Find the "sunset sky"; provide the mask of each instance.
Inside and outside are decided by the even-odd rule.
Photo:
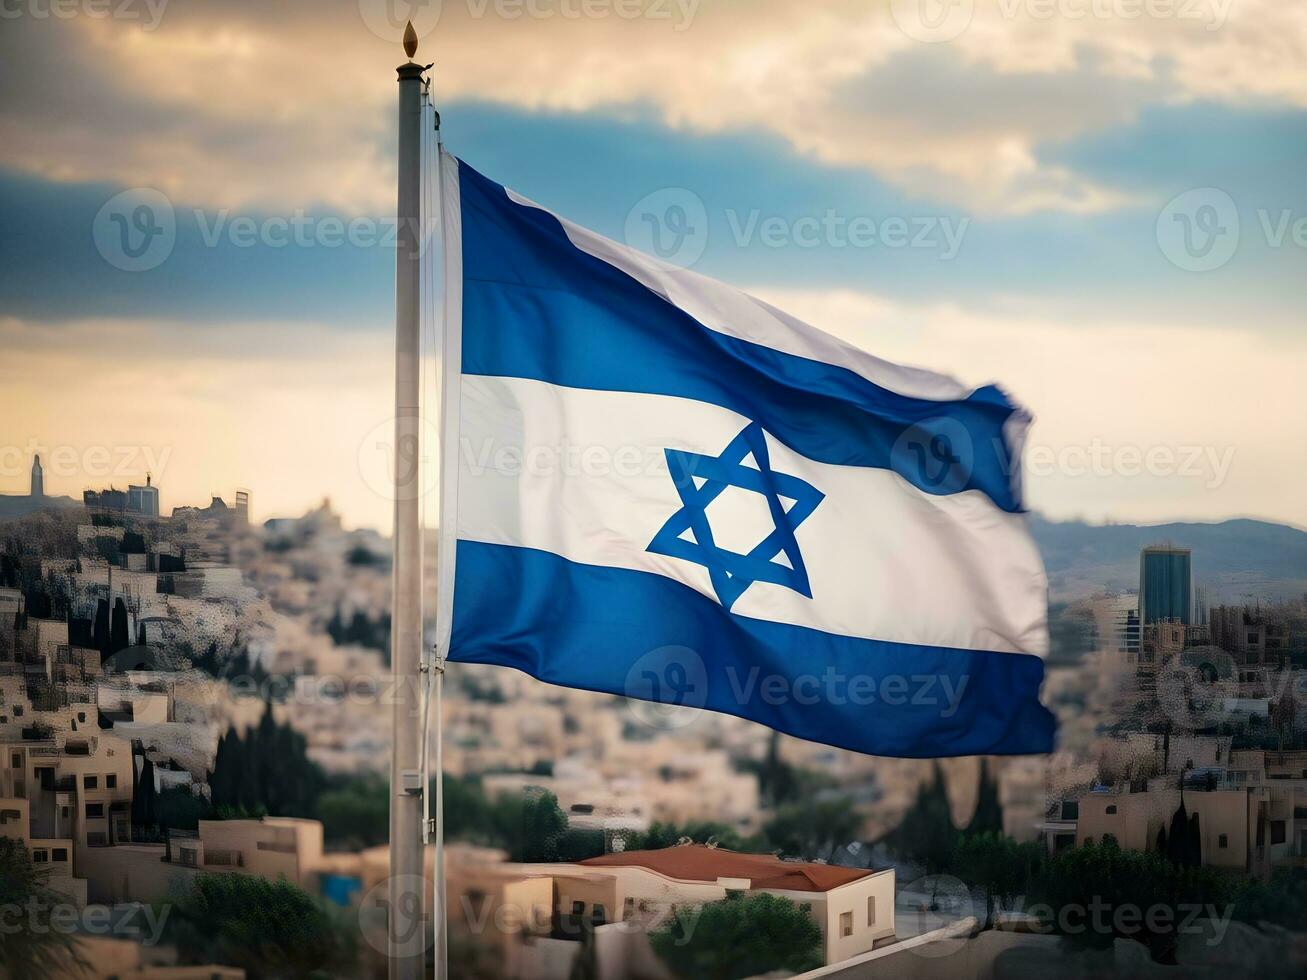
[[[874,2],[631,0],[432,0],[414,10],[450,150],[487,175],[601,233],[623,240],[649,197],[701,202],[708,235],[695,269],[746,289],[881,356],[950,372],[970,383],[1001,382],[1035,414],[1028,482],[1031,507],[1054,517],[1150,521],[1253,516],[1307,526],[1304,286],[1307,281],[1307,7],[1281,0]],[[32,448],[61,462],[46,472],[47,493],[77,495],[88,485],[140,483],[151,468],[167,509],[250,487],[257,518],[299,513],[328,495],[350,524],[389,529],[391,506],[359,461],[391,415],[394,251],[380,243],[242,241],[237,227],[382,218],[394,209],[395,67],[403,58],[383,0],[130,3],[107,18],[90,2],[54,18],[47,4],[6,4],[0,34],[0,492],[24,492]],[[121,190],[161,191],[176,212],[176,246],[149,271],[126,271],[106,261],[92,236],[98,213]],[[887,236],[868,244],[809,230],[858,220]],[[958,234],[894,244],[888,221]],[[1215,233],[1214,251],[1177,252],[1177,236]]]

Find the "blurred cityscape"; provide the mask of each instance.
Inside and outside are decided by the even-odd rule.
[[[456,977],[712,976],[693,935],[714,926],[714,948],[779,977],[829,965],[838,976],[1041,976],[1075,958],[1082,975],[1302,974],[1307,946],[1307,533],[1254,522],[1158,529],[1055,525],[1031,521],[1049,566],[1052,643],[1044,699],[1060,719],[1059,749],[1052,756],[928,761],[868,757],[783,736],[731,716],[553,687],[509,670],[452,664],[444,677],[443,762],[450,960]],[[395,918],[387,907],[391,546],[378,532],[345,529],[328,501],[306,515],[254,521],[248,490],[163,512],[158,484],[87,489],[82,500],[47,497],[37,458],[28,495],[0,497],[0,843],[18,849],[68,911],[66,976],[179,978],[302,975],[383,976]],[[277,966],[257,944],[238,950],[215,922],[241,919],[249,881],[263,882],[319,931],[286,944],[304,961]],[[756,919],[797,914],[802,945],[777,950],[760,941],[736,948],[722,938],[738,907]],[[1099,898],[1140,915],[1078,930],[1065,911]],[[428,938],[429,917],[405,912]],[[1167,921],[1141,921],[1163,906]]]

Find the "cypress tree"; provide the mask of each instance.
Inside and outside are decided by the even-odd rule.
[[[122,598],[120,596],[115,602],[112,617],[109,641],[111,655],[130,646],[127,614],[127,610]]]
[[[980,785],[979,785],[976,808],[970,821],[963,833],[970,835],[989,833],[1002,835],[1003,829],[1003,810],[999,797],[997,784],[991,773],[986,759],[981,759]]]

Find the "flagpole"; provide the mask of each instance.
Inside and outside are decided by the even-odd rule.
[[[424,68],[411,60],[417,49],[417,36],[409,23],[404,34],[404,51],[410,60],[398,67],[399,99],[396,283],[396,357],[394,455],[395,496],[391,666],[394,690],[391,774],[388,940],[390,980],[418,980],[425,971],[424,873],[422,840],[421,711],[422,688],[421,533],[420,511],[422,482],[420,409],[421,381],[420,313],[421,291],[421,79]]]

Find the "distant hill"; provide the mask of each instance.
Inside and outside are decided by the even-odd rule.
[[[1209,601],[1239,602],[1252,598],[1268,600],[1298,597],[1307,592],[1307,533],[1289,526],[1248,519],[1231,520],[1218,523],[1175,523],[1142,526],[1126,524],[1094,525],[1078,521],[1056,522],[1031,514],[1031,529],[1043,556],[1054,600],[1076,599],[1108,588],[1120,590],[1138,588],[1139,551],[1147,545],[1166,542],[1192,549],[1195,584],[1207,587]]]
[[[33,498],[26,495],[0,495],[0,520],[21,517],[39,510],[80,506],[81,502],[65,496]]]

